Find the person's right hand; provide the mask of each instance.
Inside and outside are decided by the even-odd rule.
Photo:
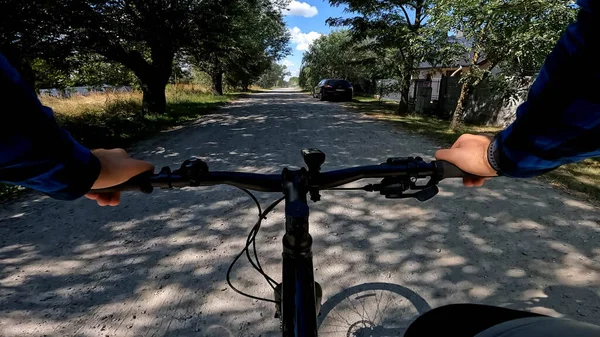
[[[146,171],[153,171],[155,166],[151,163],[131,158],[124,149],[96,149],[91,152],[99,159],[101,167],[101,171],[97,179],[91,189],[100,189],[114,186],[125,182],[131,178]],[[89,199],[95,200],[101,206],[117,206],[120,201],[120,192],[114,192],[112,193],[87,193],[85,196]]]
[[[446,149],[438,150],[435,154],[436,160],[445,160],[455,165],[464,171],[477,177],[471,177],[463,178],[464,185],[468,187],[475,186],[482,186],[487,177],[492,177],[497,176],[497,172],[492,168],[488,160],[487,152],[491,139],[485,136],[466,134],[462,134],[450,149]]]

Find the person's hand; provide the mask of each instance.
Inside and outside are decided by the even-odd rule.
[[[98,149],[91,152],[99,159],[101,166],[101,171],[95,183],[93,184],[92,189],[99,189],[114,186],[120,184],[141,173],[154,170],[154,165],[148,162],[137,160],[129,157],[125,150],[121,149],[113,149],[109,150],[103,149]],[[90,199],[97,201],[98,205],[103,206],[115,206],[119,204],[120,200],[120,191],[113,193],[87,193],[85,196]]]
[[[435,154],[436,159],[447,161],[455,165],[464,171],[478,177],[473,177],[463,178],[464,185],[468,187],[475,186],[482,186],[487,177],[492,177],[498,174],[491,166],[488,161],[487,152],[491,139],[485,136],[466,134],[462,134],[450,149],[438,150]]]

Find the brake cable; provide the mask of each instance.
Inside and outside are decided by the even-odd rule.
[[[258,257],[256,246],[256,242],[255,238],[260,228],[260,223],[257,223],[251,230],[247,237],[246,244],[247,248],[251,242],[253,247],[253,252],[256,263],[252,260],[249,249],[245,249],[246,255],[249,262],[250,262],[254,269],[261,273],[269,285],[274,289],[276,288],[277,282],[266,274],[263,270]],[[250,196],[255,203],[259,211],[258,215],[260,219],[264,219],[267,214],[263,215],[260,204],[254,195],[247,189],[239,188],[243,191]],[[271,211],[269,210],[267,213]]]
[[[229,286],[236,292],[244,296],[254,299],[268,302],[277,303],[276,301],[251,295],[243,292],[235,287],[232,283],[230,277],[233,266],[245,252],[248,259],[254,268],[256,270],[262,275],[270,286],[275,289],[276,281],[266,274],[263,269],[258,258],[256,247],[256,236],[260,228],[262,221],[280,202],[284,200],[284,196],[275,201],[266,208],[263,213],[259,202],[255,196],[248,190],[243,188],[238,188],[250,196],[255,203],[259,211],[259,218],[251,230],[247,238],[245,246],[242,250],[234,259],[227,270],[226,279]],[[251,243],[253,247],[253,252],[256,260],[256,264],[252,259],[249,250]]]
[[[336,188],[329,188],[326,190],[332,190],[347,191],[356,190],[356,191],[360,190],[364,191],[366,189],[363,187],[354,187],[342,188],[338,187]]]

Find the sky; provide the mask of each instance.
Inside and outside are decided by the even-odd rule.
[[[313,0],[298,1],[293,0],[284,13],[284,20],[291,35],[291,41],[290,46],[292,50],[292,54],[278,63],[286,65],[292,76],[298,76],[299,69],[301,64],[303,51],[306,51],[313,41],[337,28],[335,27],[329,27],[325,21],[330,17],[350,16],[343,12],[343,7],[331,7],[327,1]]]

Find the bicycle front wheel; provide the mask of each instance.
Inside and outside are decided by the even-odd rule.
[[[395,284],[385,283],[368,283],[347,289],[329,299],[323,304],[319,318],[319,337],[363,337],[386,336],[402,336],[410,324],[420,315],[431,309],[426,301],[409,289]]]

